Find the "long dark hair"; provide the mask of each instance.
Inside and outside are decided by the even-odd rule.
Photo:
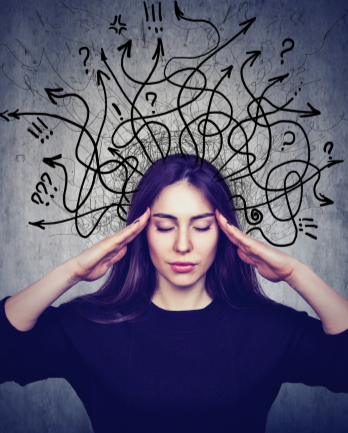
[[[113,265],[105,282],[97,292],[73,299],[80,313],[88,319],[98,323],[115,323],[137,319],[145,312],[151,303],[152,297],[156,289],[157,280],[156,271],[149,254],[145,229],[128,246],[126,255],[118,262]],[[233,225],[240,227],[236,214],[233,209],[232,195],[226,183],[213,165],[192,155],[186,155],[176,154],[157,161],[149,168],[141,179],[133,196],[127,219],[127,225],[139,218],[154,201],[163,188],[179,181],[185,180],[201,191],[214,209],[218,209]],[[208,294],[211,298],[218,298],[234,308],[244,308],[259,302],[275,303],[266,296],[259,283],[254,268],[240,259],[237,253],[237,249],[220,228],[220,233],[215,260],[207,272],[205,287]],[[80,307],[84,306],[92,307],[87,309]]]

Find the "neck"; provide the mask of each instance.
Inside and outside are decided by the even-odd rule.
[[[160,277],[159,276],[158,286],[152,298],[153,303],[160,308],[172,311],[195,310],[202,309],[209,305],[213,300],[206,291],[205,286],[205,278],[197,282],[193,287],[174,287],[167,281]]]

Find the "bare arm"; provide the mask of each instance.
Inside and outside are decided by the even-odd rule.
[[[321,320],[325,334],[338,334],[348,329],[348,301],[337,292],[317,275],[307,266],[300,261],[277,249],[260,241],[254,239],[241,232],[235,227],[227,223],[227,220],[216,210],[216,217],[221,228],[227,236],[238,248],[238,254],[241,259],[255,267],[261,276],[273,282],[286,281],[313,309]]]
[[[338,293],[307,266],[298,260],[292,273],[285,281],[313,308],[321,320],[326,334],[338,334],[348,329],[348,301]]]
[[[135,238],[143,229],[146,225],[150,214],[149,208],[139,219],[138,221],[128,226],[120,232],[112,236],[107,237],[74,258],[65,262],[53,270],[48,274],[36,282],[12,297],[6,300],[5,307],[5,312],[8,319],[15,328],[21,331],[29,331],[35,324],[39,316],[56,300],[68,290],[80,281],[93,281],[103,276],[111,266],[125,255],[127,250],[127,244]]]

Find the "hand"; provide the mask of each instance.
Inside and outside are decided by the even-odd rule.
[[[114,235],[106,237],[91,247],[80,254],[70,261],[70,265],[72,266],[73,280],[77,282],[82,280],[87,281],[93,281],[102,277],[112,265],[123,258],[127,250],[127,244],[133,240],[144,228],[147,224],[150,214],[150,208],[148,208],[146,212],[136,221],[128,226],[118,233]]]
[[[220,227],[226,235],[238,248],[237,252],[240,258],[245,262],[255,267],[261,276],[272,282],[286,281],[291,285],[291,280],[295,270],[301,262],[300,261],[277,249],[260,241],[254,239],[240,231],[237,227],[230,225],[220,212],[216,209],[216,218]]]

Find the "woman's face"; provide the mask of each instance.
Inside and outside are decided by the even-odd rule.
[[[174,288],[190,288],[199,282],[204,284],[206,273],[214,260],[216,253],[219,235],[219,229],[213,208],[200,191],[185,181],[181,181],[169,186],[162,190],[151,207],[151,215],[146,230],[147,237],[151,259],[158,273],[159,287],[164,283]]]

